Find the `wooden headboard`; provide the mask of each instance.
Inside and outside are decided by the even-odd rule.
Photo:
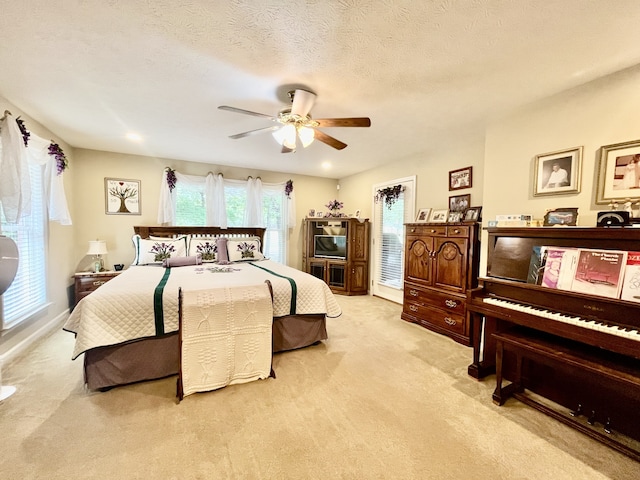
[[[180,235],[190,235],[193,237],[206,237],[210,238],[219,237],[259,237],[262,246],[264,247],[264,240],[265,228],[251,227],[230,227],[225,229],[218,227],[184,226],[134,226],[134,232],[144,238],[148,238],[149,236],[174,238]]]

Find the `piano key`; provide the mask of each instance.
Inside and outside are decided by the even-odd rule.
[[[617,336],[631,339],[640,342],[640,332],[637,330],[627,330],[616,325],[609,325],[600,321],[586,319],[544,309],[535,307],[531,305],[522,304],[493,297],[485,297],[483,302],[498,306],[504,308],[538,316],[544,318],[581,327],[587,329],[598,331]]]

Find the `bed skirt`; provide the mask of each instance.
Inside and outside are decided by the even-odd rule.
[[[103,389],[136,382],[161,378],[178,374],[179,368],[179,342],[178,331],[161,336],[144,339],[117,345],[94,348],[84,353],[84,377],[87,387],[92,390]],[[315,315],[296,315],[274,318],[272,342],[274,353],[305,347],[327,338],[325,314]]]

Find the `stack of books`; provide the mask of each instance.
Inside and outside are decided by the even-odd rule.
[[[531,257],[527,281],[531,283],[544,286],[548,288],[558,289],[636,302],[640,302],[640,252],[632,252],[613,250],[605,250],[578,248],[568,248],[553,246],[534,246]]]

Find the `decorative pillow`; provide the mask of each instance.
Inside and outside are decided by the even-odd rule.
[[[255,239],[248,239],[244,240],[227,240],[227,249],[229,260],[230,262],[249,261],[262,260],[265,258],[261,251],[261,245],[259,240]]]
[[[192,256],[200,254],[203,262],[216,262],[218,248],[216,239],[212,239],[192,238],[189,243],[189,255]]]
[[[174,239],[172,238],[154,240],[148,239],[143,239],[137,234],[132,237],[134,245],[135,253],[135,257],[132,265],[162,264],[164,260],[168,258],[183,257],[187,255],[187,244],[188,238],[186,235]]]
[[[230,263],[227,249],[228,239],[225,237],[221,237],[216,240],[217,248],[218,264],[226,265]]]
[[[182,257],[166,258],[163,262],[163,267],[168,268],[185,266],[198,265],[202,265],[202,259],[200,255]]]

